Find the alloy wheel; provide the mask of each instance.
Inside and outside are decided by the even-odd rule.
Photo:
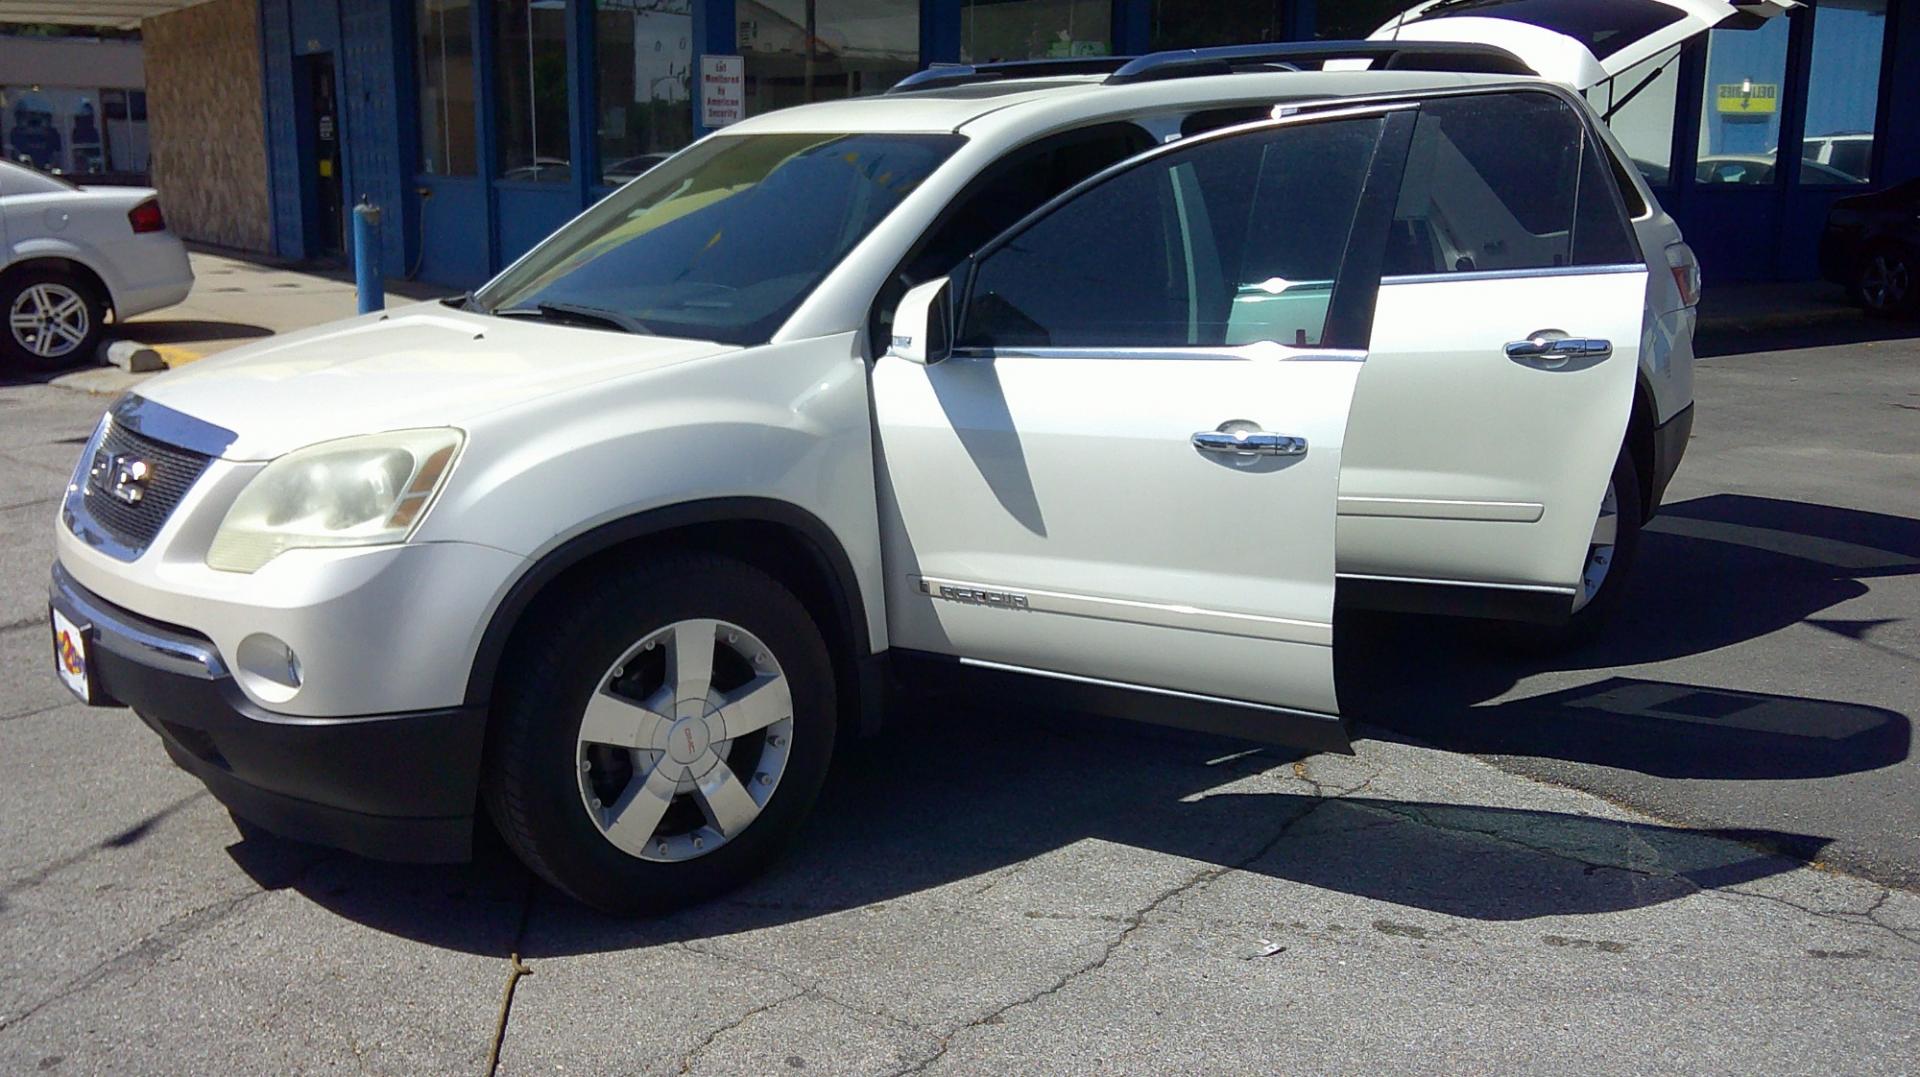
[[[1615,554],[1619,519],[1619,500],[1615,482],[1609,480],[1590,540],[1586,563],[1582,573],[1580,588],[1574,599],[1573,612],[1577,613],[1593,601],[1603,587]]]
[[[664,626],[636,643],[602,676],[586,708],[579,731],[577,763],[582,804],[593,823],[610,842],[628,854],[651,861],[680,862],[705,855],[738,837],[760,815],[788,766],[794,722],[791,686],[772,650],[746,629],[724,621],[692,618]]]
[[[9,324],[15,343],[31,354],[48,360],[68,356],[86,340],[92,327],[90,314],[85,298],[67,284],[44,282],[28,286],[15,299],[9,312]]]
[[[1887,311],[1902,306],[1912,293],[1912,270],[1904,258],[1883,252],[1870,256],[1863,270],[1861,280],[1861,293],[1868,306],[1876,310]]]

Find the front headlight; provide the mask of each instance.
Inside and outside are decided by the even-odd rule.
[[[368,546],[403,542],[410,536],[444,482],[464,437],[455,429],[423,429],[346,438],[302,448],[274,460],[244,488],[224,518],[207,554],[207,565],[218,570],[250,574],[286,550],[301,548]]]

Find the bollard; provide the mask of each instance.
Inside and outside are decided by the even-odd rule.
[[[364,196],[353,208],[353,241],[355,274],[359,314],[365,314],[384,309],[383,278],[379,267],[380,255],[380,229],[381,209]]]

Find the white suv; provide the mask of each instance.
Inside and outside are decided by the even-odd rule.
[[[58,522],[52,605],[61,674],[86,699],[131,706],[232,811],[287,834],[385,857],[442,860],[466,855],[479,802],[532,868],[581,901],[618,912],[658,909],[716,892],[753,872],[790,836],[823,782],[837,737],[871,724],[900,679],[958,675],[1129,717],[1327,750],[1348,748],[1333,681],[1334,599],[1567,621],[1616,600],[1623,558],[1678,458],[1690,412],[1691,262],[1675,230],[1578,96],[1497,49],[1439,44],[1338,43],[930,71],[888,94],[760,115],[698,142],[594,206],[478,292],[281,337],[156,378],[116,404],[85,449]]]

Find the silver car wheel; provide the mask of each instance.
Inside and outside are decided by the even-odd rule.
[[[1910,269],[1905,261],[1882,253],[1871,256],[1864,269],[1861,280],[1861,293],[1868,306],[1876,310],[1890,310],[1906,301],[1912,287]]]
[[[607,839],[629,855],[653,861],[686,861],[709,853],[738,837],[759,816],[784,775],[791,752],[793,706],[789,681],[769,647],[743,628],[723,621],[696,618],[669,624],[636,643],[602,676],[583,715],[578,736],[579,787],[586,814]]]
[[[71,353],[85,341],[91,329],[91,319],[86,300],[71,287],[58,283],[40,283],[29,286],[16,297],[9,312],[9,325],[14,339],[19,346],[35,356],[52,359],[63,357]]]
[[[1573,612],[1577,613],[1588,605],[1599,593],[1604,584],[1615,553],[1619,518],[1618,495],[1614,482],[1609,480],[1592,534],[1580,588],[1574,599]]]

